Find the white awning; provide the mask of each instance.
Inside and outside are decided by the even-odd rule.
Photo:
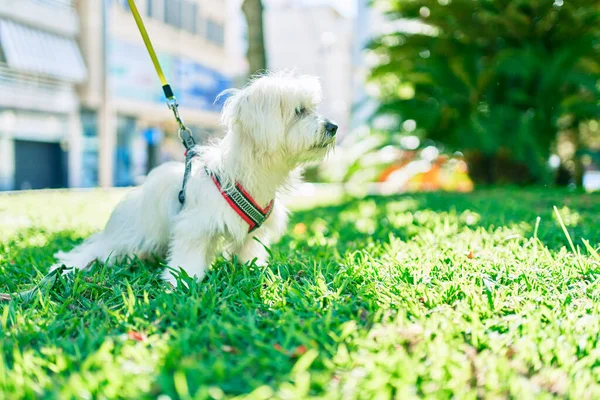
[[[0,19],[0,44],[8,66],[17,70],[50,76],[62,80],[75,83],[84,81],[87,76],[87,70],[80,51],[74,39],[63,37],[36,29],[8,20]]]

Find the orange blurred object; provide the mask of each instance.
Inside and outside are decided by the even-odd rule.
[[[294,226],[293,231],[296,234],[302,234],[306,233],[307,229],[306,225],[302,223],[299,223]]]
[[[415,173],[414,168],[410,168],[409,162],[399,163],[393,164],[384,169],[377,179],[378,183],[393,182],[403,171],[407,171],[403,175],[407,178],[398,190],[401,191],[435,191],[442,190],[452,192],[471,192],[474,188],[474,184],[469,176],[467,163],[461,158],[451,158],[445,155],[439,155],[431,164],[429,169],[420,171]]]
[[[381,173],[376,181],[380,183],[388,181],[387,180],[390,176],[392,174],[396,171],[400,170],[403,166],[399,164],[393,164],[384,169],[382,173]]]

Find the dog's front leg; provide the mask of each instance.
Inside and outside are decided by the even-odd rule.
[[[199,281],[203,279],[206,273],[217,254],[217,248],[214,234],[210,234],[198,229],[198,224],[183,220],[176,225],[171,240],[167,262],[170,268],[177,270],[181,268],[190,276]],[[171,270],[168,269],[163,272],[163,279],[168,282],[176,286],[176,280]]]
[[[271,244],[278,241],[284,232],[288,221],[288,213],[286,208],[276,199],[271,216],[267,220],[261,227],[247,237],[239,248],[232,252],[237,256],[239,261],[243,263],[249,262],[256,259],[256,265],[266,265],[269,255],[267,249]]]
[[[172,241],[167,262],[170,268],[177,270],[181,268],[190,276],[200,281],[204,278],[205,274],[215,257],[215,245],[212,238],[208,236],[198,236],[183,238],[177,238]],[[163,279],[168,282],[176,286],[176,280],[171,270],[168,269],[163,272]]]
[[[256,264],[260,266],[266,265],[268,258],[268,253],[265,246],[269,246],[266,235],[260,235],[260,228],[257,233],[249,236],[235,253],[237,256],[239,262],[245,264],[256,259]]]

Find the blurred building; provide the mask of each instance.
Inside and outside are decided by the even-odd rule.
[[[88,0],[80,2],[79,10],[82,23],[81,42],[90,77],[81,90],[84,165],[83,184],[87,186],[125,186],[139,183],[151,168],[165,161],[182,158],[183,149],[176,135],[177,129],[171,112],[166,106],[160,83],[132,17],[126,0],[103,1]],[[244,61],[235,50],[239,36],[233,33],[228,25],[236,21],[228,1],[212,0],[138,0],[136,3],[143,17],[165,73],[174,89],[181,106],[181,114],[198,139],[202,140],[218,130],[220,105],[214,103],[218,94],[233,85],[233,78],[244,70]]]
[[[84,82],[88,73],[76,41],[80,32],[80,22],[71,0],[0,0],[0,190],[76,186],[80,181],[81,162],[80,153],[80,135],[79,102],[75,85]]]
[[[183,153],[172,114],[165,104],[161,86],[132,17],[126,0],[0,0],[0,190],[67,187],[124,186],[139,183],[152,167],[171,159],[182,159]],[[182,116],[200,141],[220,130],[219,119],[220,104],[214,104],[219,93],[237,83],[236,78],[244,75],[247,68],[243,52],[243,24],[239,24],[242,12],[228,0],[136,0],[167,76],[181,105]]]
[[[274,70],[294,69],[301,73],[319,76],[323,87],[323,101],[320,111],[327,117],[337,122],[340,126],[340,136],[345,135],[348,129],[352,100],[352,62],[353,20],[339,12],[334,6],[322,3],[312,4],[289,0],[272,1],[265,12],[265,35],[269,68]]]

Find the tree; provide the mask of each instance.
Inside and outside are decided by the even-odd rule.
[[[249,64],[249,70],[251,76],[267,68],[267,62],[264,38],[264,22],[263,18],[264,8],[262,0],[243,0],[242,9],[247,22],[248,40],[248,45],[247,56]]]
[[[465,151],[475,168],[473,172],[480,181],[494,183],[501,179],[528,182],[545,180],[547,173],[546,163],[558,130],[558,120],[565,115],[572,115],[574,121],[600,117],[600,85],[600,2],[595,0],[500,0],[375,0],[376,4],[384,6],[390,18],[399,22],[400,30],[377,38],[370,47],[379,57],[380,63],[372,70],[370,78],[380,89],[382,102],[377,114],[396,114],[402,118],[416,120],[420,135]],[[409,25],[401,21],[411,21],[411,32],[401,27]]]

